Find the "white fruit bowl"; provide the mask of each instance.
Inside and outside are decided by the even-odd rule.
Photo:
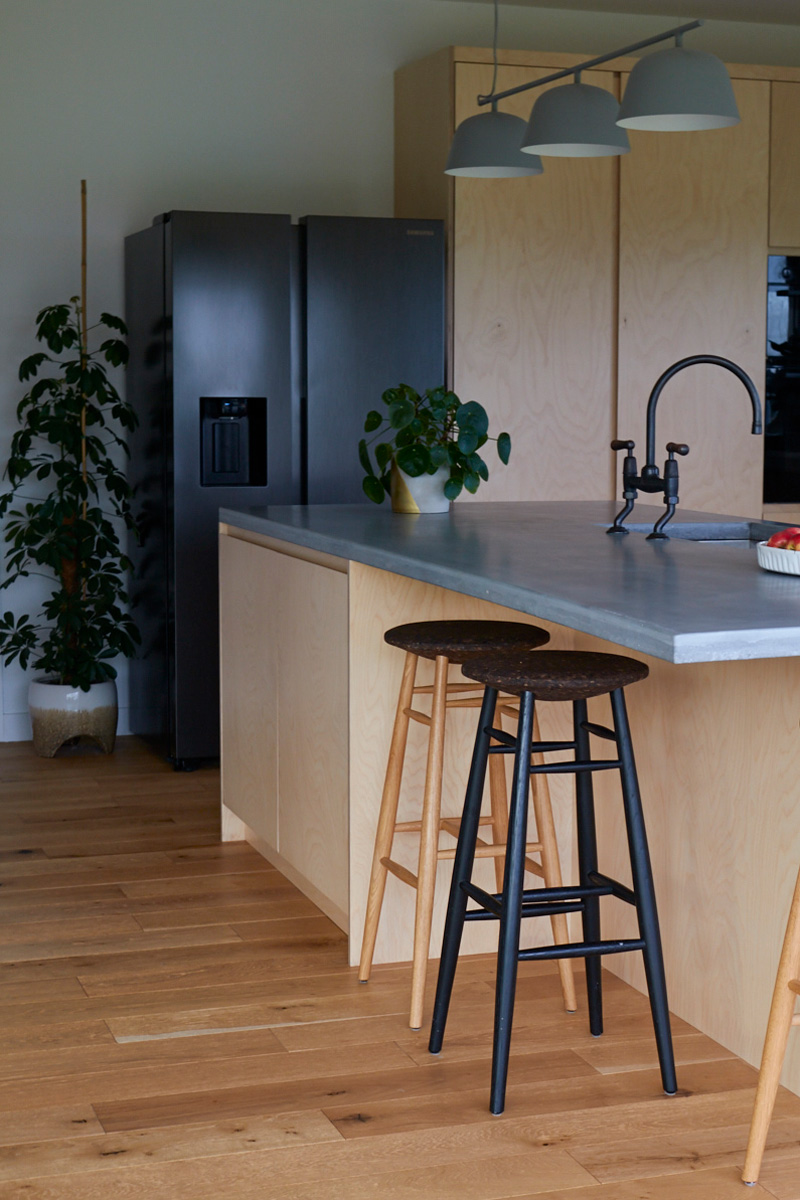
[[[760,542],[757,546],[757,556],[759,565],[766,570],[785,574],[800,575],[800,551],[789,550],[768,546],[766,542]]]

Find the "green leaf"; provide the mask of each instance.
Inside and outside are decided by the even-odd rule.
[[[365,439],[361,439],[358,444],[358,454],[360,463],[365,472],[369,475],[374,474]]]
[[[467,457],[473,454],[478,447],[479,441],[478,434],[468,429],[459,431],[457,442],[458,448],[462,455]]]
[[[472,401],[460,405],[456,413],[456,421],[460,431],[467,431],[479,438],[487,434],[489,425],[488,417],[484,408],[476,402]]]
[[[43,361],[51,361],[48,355],[43,352],[38,352],[28,357],[21,363],[18,376],[20,381],[24,381],[36,375],[39,367]]]
[[[385,490],[380,480],[375,475],[368,475],[362,481],[362,487],[367,497],[375,503],[379,504],[383,502],[385,494]]]
[[[455,500],[460,495],[462,488],[462,483],[460,479],[457,479],[452,477],[446,481],[443,489],[445,497],[451,501]]]
[[[510,435],[506,432],[502,432],[497,439],[497,453],[503,464],[508,464],[511,450],[511,442]]]
[[[379,469],[383,472],[390,462],[393,456],[393,447],[388,443],[378,443],[375,447],[375,456]]]
[[[403,396],[390,404],[389,409],[389,420],[391,427],[398,430],[402,429],[412,421],[415,415],[415,408],[413,403]]]
[[[431,473],[432,466],[430,453],[426,447],[416,444],[412,444],[398,449],[395,459],[397,466],[411,477],[418,477],[425,473]]]
[[[489,477],[489,473],[487,465],[480,455],[473,453],[468,457],[467,464],[468,468],[479,475],[482,480],[487,481]]]
[[[378,411],[374,410],[370,410],[368,413],[364,423],[364,431],[368,433],[372,432],[379,428],[384,419]]]
[[[115,329],[124,335],[127,335],[127,327],[122,319],[106,312],[101,312],[100,317],[100,323],[105,325],[106,327]]]

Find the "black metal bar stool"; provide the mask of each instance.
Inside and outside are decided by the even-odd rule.
[[[600,653],[538,650],[502,652],[471,660],[462,667],[465,675],[486,684],[465,800],[451,886],[429,1048],[435,1054],[441,1051],[464,920],[496,919],[500,921],[490,1108],[497,1115],[504,1107],[518,960],[585,958],[590,1030],[595,1037],[602,1033],[601,955],[642,950],[664,1091],[673,1095],[677,1090],[662,951],[652,875],[623,688],[648,676],[646,665],[628,657]],[[526,834],[528,774],[575,773],[579,885],[524,891],[522,864]],[[514,773],[503,889],[493,896],[471,882],[480,800],[489,756],[514,753]],[[603,874],[598,868],[592,773],[611,769],[620,771],[633,889]],[[529,949],[519,949],[521,918],[550,915],[581,912],[583,941]],[[534,741],[534,706],[536,701],[571,701],[573,706],[574,737],[569,742]],[[599,897],[612,895],[636,908],[639,938],[602,940]],[[520,696],[517,737],[493,726],[499,690]],[[614,729],[588,721],[587,698],[610,693]],[[615,742],[616,756],[610,759],[592,759],[590,735]],[[574,756],[565,762],[532,761],[532,755],[571,750]],[[470,898],[479,907],[467,911]]]
[[[410,1027],[421,1028],[429,951],[437,865],[440,860],[455,858],[455,848],[439,846],[441,832],[458,838],[459,818],[441,818],[441,799],[446,709],[457,707],[477,707],[482,703],[480,685],[463,681],[448,682],[449,664],[463,664],[469,657],[513,649],[527,651],[549,641],[549,633],[533,624],[488,620],[440,620],[408,623],[386,631],[385,642],[405,651],[405,662],[394,724],[375,841],[358,977],[363,983],[369,979],[388,872],[417,890],[415,919]],[[502,883],[508,816],[505,770],[501,759],[494,759],[490,773],[491,816],[477,816],[473,855],[495,859],[498,889]],[[429,728],[427,764],[421,818],[413,821],[397,822],[397,812],[410,719]],[[561,885],[561,874],[549,795],[546,786],[532,790],[538,841],[526,844],[523,869],[542,876],[548,885]],[[418,867],[416,875],[391,857],[395,834],[419,835]],[[576,1004],[571,963],[560,964],[565,1007],[572,1012]],[[419,657],[435,660],[434,685],[415,685]],[[554,941],[568,941],[566,917],[553,913]],[[497,713],[516,718],[516,698],[502,697]],[[423,694],[431,695],[430,715],[412,707],[413,697]],[[478,825],[492,825],[492,844],[477,837]],[[540,863],[530,856],[539,853]]]

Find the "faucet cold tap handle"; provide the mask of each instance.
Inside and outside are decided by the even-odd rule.
[[[615,451],[622,450],[626,450],[629,454],[635,447],[635,442],[631,440],[621,440],[615,439],[610,444],[611,449]]]
[[[666,444],[666,449],[671,459],[677,454],[681,456],[685,456],[688,455],[690,449],[688,445],[680,443],[671,442]]]

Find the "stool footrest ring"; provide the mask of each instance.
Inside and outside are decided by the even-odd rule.
[[[549,960],[563,957],[572,958],[594,956],[627,952],[644,949],[646,942],[642,939],[624,939],[626,940],[602,941],[595,943],[569,943],[552,946],[523,949],[518,950],[518,960],[523,961]]]
[[[617,895],[619,889],[629,892],[613,880],[604,880],[585,887],[561,887],[528,889],[522,892],[522,916],[532,916],[549,915],[553,912],[575,912],[584,910],[586,898],[607,895]],[[499,918],[502,913],[502,894],[491,894],[470,881],[464,881],[459,885],[464,893],[478,903],[491,917]],[[464,919],[482,919],[475,910],[467,910]]]
[[[552,774],[578,774],[616,769],[619,770],[621,766],[620,760],[581,760],[531,765],[529,771],[531,775]]]
[[[589,733],[598,737],[613,741],[617,740],[616,734],[610,729],[604,726],[591,722],[587,721],[581,723],[581,727]]]

